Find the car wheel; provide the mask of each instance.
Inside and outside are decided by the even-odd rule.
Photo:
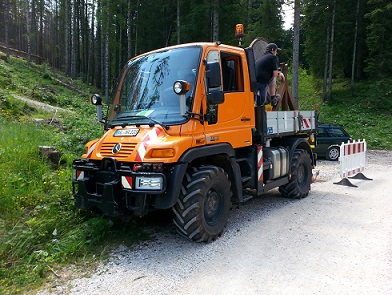
[[[338,147],[332,147],[328,149],[327,152],[326,156],[327,160],[336,161],[337,161],[340,155],[340,148]]]

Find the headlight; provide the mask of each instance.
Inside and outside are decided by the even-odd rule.
[[[145,190],[162,190],[163,184],[163,178],[161,177],[136,177],[136,181],[135,186],[136,189]]]

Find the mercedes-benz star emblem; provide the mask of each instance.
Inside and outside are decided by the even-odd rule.
[[[117,143],[112,149],[112,154],[115,154],[119,152],[121,148],[121,143]]]

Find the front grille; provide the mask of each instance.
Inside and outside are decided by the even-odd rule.
[[[121,148],[119,152],[115,154],[112,153],[112,150],[116,143],[103,143],[100,150],[100,153],[102,157],[113,157],[117,158],[124,159],[131,155],[134,150],[136,146],[136,144],[132,143],[125,143],[121,144]]]

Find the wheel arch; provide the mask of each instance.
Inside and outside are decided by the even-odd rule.
[[[286,138],[279,142],[280,144],[287,147],[289,151],[290,159],[290,161],[293,157],[294,153],[296,149],[301,149],[306,151],[310,156],[312,163],[313,166],[316,166],[316,157],[313,152],[306,138]]]
[[[331,149],[335,149],[335,147],[338,151],[340,157],[340,145],[334,144],[332,144],[326,149],[325,156],[328,160],[332,160],[337,161],[338,159],[339,158],[334,159],[330,158],[329,152],[330,154]]]
[[[230,181],[232,185],[232,190],[234,201],[241,202],[243,198],[242,191],[241,173],[240,168],[237,162],[236,163],[235,151],[230,144],[218,144],[216,145],[211,145],[194,148],[187,151],[180,157],[179,161],[183,163],[187,163],[189,165],[201,166],[202,165],[214,165],[223,168],[228,175]],[[183,174],[181,180],[184,176]]]

